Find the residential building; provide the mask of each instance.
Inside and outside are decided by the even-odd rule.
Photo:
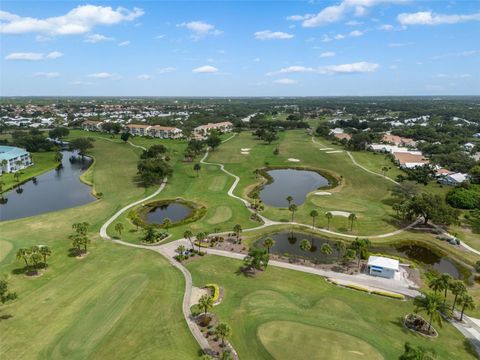
[[[340,140],[344,139],[349,140],[352,138],[352,135],[345,133],[334,133],[333,136],[338,139]]]
[[[126,128],[131,135],[136,136],[147,136],[150,134],[148,133],[149,129],[153,126],[148,125],[138,124],[130,124],[126,126]]]
[[[83,130],[88,131],[100,131],[103,129],[101,128],[102,122],[98,121],[86,120],[81,125]]]
[[[427,159],[422,155],[403,152],[394,152],[393,154],[395,162],[402,168],[413,168],[423,166],[429,164],[429,160]]]
[[[175,127],[169,127],[157,125],[155,125],[148,128],[147,132],[149,136],[165,139],[177,139],[183,137],[183,135],[182,130]]]
[[[440,177],[439,182],[444,185],[455,186],[460,184],[468,180],[468,175],[463,173],[449,173],[451,174],[447,174]]]
[[[228,121],[224,122],[214,123],[207,123],[209,124],[199,126],[194,129],[194,133],[203,136],[207,136],[212,130],[216,130],[220,132],[220,133],[224,133],[232,131],[233,127],[232,123]]]
[[[5,173],[14,172],[21,170],[29,166],[33,165],[31,158],[30,153],[23,149],[17,147],[7,146],[0,146],[0,165],[1,173]]]
[[[394,259],[378,256],[370,256],[367,264],[368,272],[370,275],[382,277],[392,279],[394,279],[396,274],[399,270],[399,261]]]
[[[382,140],[387,143],[393,144],[397,146],[414,146],[417,144],[416,143],[413,139],[409,138],[399,137],[401,136],[392,135],[388,133],[386,133],[385,135],[384,133]]]

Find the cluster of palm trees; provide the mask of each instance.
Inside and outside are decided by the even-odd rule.
[[[90,244],[90,240],[87,235],[90,224],[86,222],[80,222],[72,224],[72,229],[74,229],[75,233],[70,235],[69,238],[72,242],[73,247],[75,251],[74,252],[76,256],[81,256],[87,254],[88,246]]]
[[[50,248],[46,245],[35,245],[28,248],[21,248],[17,251],[16,258],[20,261],[24,261],[25,265],[24,269],[26,273],[32,273],[37,274],[40,267],[44,268],[48,267],[47,259],[51,254]]]
[[[298,207],[296,204],[292,203],[293,199],[293,197],[291,196],[287,196],[286,199],[288,203],[288,208],[291,213],[291,222],[294,222],[294,216],[298,209]],[[316,228],[315,227],[316,218],[319,216],[319,212],[316,209],[312,209],[309,214],[312,219],[312,228]],[[355,213],[350,213],[348,217],[348,219],[350,227],[350,231],[353,231],[353,226],[355,221],[358,219]],[[326,211],[325,216],[327,220],[327,229],[330,229],[330,224],[333,217],[334,216],[332,212],[327,212]]]

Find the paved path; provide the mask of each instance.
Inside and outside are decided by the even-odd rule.
[[[463,318],[463,322],[453,319],[449,320],[455,328],[457,328],[471,343],[475,349],[480,359],[480,320],[464,315]],[[455,311],[457,318],[460,318],[460,313],[457,311]]]

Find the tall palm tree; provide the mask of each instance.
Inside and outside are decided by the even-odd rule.
[[[292,216],[291,220],[292,222],[294,221],[294,217],[295,213],[298,209],[298,208],[295,204],[291,204],[289,207],[290,212],[291,210]]]
[[[240,243],[240,235],[242,231],[242,228],[240,224],[236,224],[233,228],[234,233],[235,233],[237,241],[236,239],[237,244],[238,243]]]
[[[305,239],[303,239],[300,243],[300,249],[303,251],[307,252],[311,250],[311,244],[309,240]],[[304,261],[305,263],[305,258]]]
[[[350,219],[351,225],[351,231],[353,231],[353,224],[355,220],[357,220],[356,214],[352,213],[350,213],[350,215],[348,217],[349,221]]]
[[[445,273],[441,275],[439,279],[441,280],[444,292],[444,297],[443,304],[446,304],[447,295],[448,289],[449,291],[450,284],[453,280],[452,276],[450,274],[446,273]]]
[[[335,242],[334,245],[335,250],[338,252],[338,261],[343,255],[344,250],[345,252],[346,247],[345,243],[342,241],[339,240]]]
[[[232,335],[231,334],[232,330],[231,330],[230,326],[225,323],[220,323],[216,328],[215,333],[222,341],[222,347],[225,347],[225,339]]]
[[[119,234],[120,237],[121,235],[121,234],[124,228],[123,224],[119,222],[120,223],[116,223],[115,227],[115,231]]]
[[[463,321],[463,317],[465,309],[466,310],[473,310],[475,307],[475,303],[473,297],[471,296],[466,292],[465,291],[458,299],[458,304],[462,306],[460,321]]]
[[[430,280],[428,285],[430,289],[437,293],[441,292],[445,290],[444,281],[439,277],[435,277]]]
[[[171,226],[172,225],[172,221],[168,218],[164,218],[162,222],[162,225],[166,230],[168,233],[168,230]]]
[[[326,212],[325,217],[326,215],[327,221],[327,229],[331,228],[330,227],[330,222],[333,217],[333,214],[330,212]]]
[[[5,160],[2,160],[0,164],[1,164],[1,168],[3,174],[5,168],[6,171],[6,166],[8,165],[8,161],[4,159]]]
[[[86,235],[88,231],[89,223],[87,222],[78,222],[80,223],[76,223],[72,224],[72,228],[79,234],[82,235]]]
[[[320,249],[322,254],[327,255],[325,256],[331,255],[333,251],[332,247],[327,243],[323,243]]]
[[[314,210],[311,210],[310,215],[311,218],[312,216],[312,227],[315,228],[315,218],[319,216],[318,211],[317,212],[314,208]]]
[[[291,196],[287,196],[286,199],[288,203],[288,207],[290,207],[292,200],[293,202],[293,197]]]
[[[24,248],[20,248],[17,252],[16,255],[16,259],[19,260],[24,260],[27,269],[29,267],[29,263],[28,262],[30,255],[29,249]]]
[[[43,258],[44,266],[47,267],[48,267],[47,261],[47,257],[51,255],[51,251],[49,247],[45,245],[43,245],[39,247],[39,252],[40,254]]]
[[[193,168],[194,170],[195,172],[196,170],[197,176],[198,178],[199,176],[199,172],[201,169],[201,165],[198,163],[196,163]]]
[[[357,257],[358,265],[359,270],[360,268],[360,262],[362,257],[368,249],[370,247],[371,243],[368,239],[360,239],[356,238],[351,244],[350,246],[355,252]]]
[[[35,271],[37,271],[39,261],[40,262],[42,258],[42,257],[39,252],[39,247],[35,245],[30,247],[30,258],[32,261]]]
[[[465,293],[466,293],[466,288],[464,283],[460,280],[456,280],[452,282],[451,281],[449,288],[453,295],[454,295],[454,299],[452,307],[452,315],[454,312],[457,300],[457,298]]]
[[[271,237],[269,237],[264,240],[263,245],[267,250],[268,254],[270,253],[270,249],[274,246],[275,242]]]
[[[185,229],[184,235],[183,233],[184,238],[188,239],[188,240],[190,243],[193,251],[194,249],[194,243],[192,241],[193,234],[192,231],[187,229],[186,231]]]
[[[205,318],[207,314],[210,309],[212,309],[213,305],[213,300],[211,296],[207,294],[205,294],[201,296],[199,300],[198,305],[203,311],[204,312],[204,316]]]
[[[198,250],[200,253],[201,249],[201,245],[205,239],[206,238],[206,234],[204,232],[201,232],[197,233],[196,237],[198,244]]]
[[[442,313],[445,313],[447,307],[443,304],[441,296],[438,294],[432,293],[428,293],[423,296],[417,296],[414,300],[415,312],[425,312],[429,317],[429,321],[428,332],[430,332],[432,321],[437,321],[441,326],[442,322]]]

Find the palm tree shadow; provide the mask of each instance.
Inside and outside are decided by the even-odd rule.
[[[0,321],[8,320],[9,319],[13,317],[13,315],[9,314],[3,314],[5,315],[0,315]]]
[[[242,275],[245,277],[249,278],[253,278],[254,276],[254,272],[250,269],[249,268],[244,266],[240,266],[236,271],[235,274],[238,275]]]
[[[77,257],[81,255],[81,251],[77,248],[72,248],[68,249],[68,256],[71,257]]]
[[[412,334],[415,333],[407,329],[404,325],[403,321],[403,317],[398,317],[397,320],[390,321],[391,324],[397,326],[403,333],[408,334]]]

